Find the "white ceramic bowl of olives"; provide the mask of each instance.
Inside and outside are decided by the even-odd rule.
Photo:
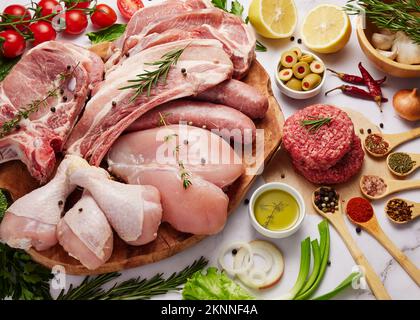
[[[316,55],[310,52],[304,51],[297,47],[294,47],[283,52],[280,58],[275,74],[276,84],[282,93],[294,99],[307,99],[315,96],[320,93],[325,80],[325,66],[322,60]]]

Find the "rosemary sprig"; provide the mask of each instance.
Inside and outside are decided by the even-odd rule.
[[[66,70],[58,75],[59,84],[54,87],[50,90],[47,93],[42,99],[38,99],[34,100],[22,109],[19,110],[12,118],[5,122],[0,126],[0,138],[2,138],[13,131],[15,129],[19,128],[19,123],[24,119],[28,119],[30,115],[39,111],[41,107],[47,107],[47,100],[52,97],[57,97],[63,83],[67,79],[73,76],[75,69],[78,65],[78,63],[75,67],[70,70]]]
[[[267,52],[267,48],[258,40],[256,40],[256,46],[255,51],[260,52]]]
[[[265,204],[260,205],[260,208],[264,210],[272,209],[272,211],[263,225],[266,229],[267,228],[274,218],[276,212],[280,212],[284,210],[285,207],[287,207],[287,204],[286,204],[281,201],[277,202],[273,202],[273,203],[269,205]]]
[[[301,125],[305,127],[308,127],[309,131],[310,132],[314,133],[316,132],[323,126],[330,123],[332,119],[333,118],[327,117],[322,117],[316,118],[318,117],[309,116],[309,119],[301,121]]]
[[[348,14],[352,15],[365,13],[368,19],[377,26],[377,27],[394,31],[404,31],[415,43],[420,44],[420,16],[418,16],[420,9],[420,1],[416,0],[404,0],[394,1],[387,3],[380,0],[349,0],[343,8],[346,12]]]
[[[143,94],[144,90],[147,90],[147,96],[149,97],[151,93],[151,89],[158,84],[159,80],[163,80],[163,83],[166,83],[167,76],[172,66],[176,65],[185,48],[173,50],[168,52],[161,57],[161,59],[154,62],[149,63],[145,63],[145,65],[154,66],[158,67],[153,70],[146,70],[142,73],[137,75],[137,79],[128,80],[129,83],[134,83],[134,84],[120,88],[120,90],[129,89],[135,89],[135,92],[130,100],[130,102],[134,101],[139,95]]]
[[[187,171],[186,170],[184,165],[182,161],[180,160],[179,159],[178,163],[180,170],[181,180],[182,178],[183,184],[183,188],[186,189],[191,185],[192,185],[192,183],[190,179],[190,173]],[[179,148],[178,149],[179,151]]]
[[[203,269],[209,263],[203,256],[200,259],[195,261],[181,271],[173,274],[165,280],[162,273],[157,274],[148,280],[140,277],[114,284],[110,289],[104,290],[102,286],[119,277],[121,275],[115,272],[97,276],[93,278],[91,277],[86,277],[79,287],[75,287],[71,286],[65,294],[63,289],[56,300],[142,300],[149,299],[153,296],[163,294],[172,291],[178,291],[182,289],[181,287],[194,273]]]

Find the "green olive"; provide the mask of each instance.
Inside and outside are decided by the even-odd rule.
[[[302,56],[299,60],[300,61],[305,62],[309,64],[314,60],[314,57],[310,54],[306,54]]]
[[[295,64],[297,63],[298,59],[296,53],[292,51],[287,51],[283,53],[281,57],[281,65],[285,67],[286,68],[290,68]]]
[[[283,81],[287,81],[290,80],[293,75],[293,73],[292,69],[282,69],[279,73],[279,79]]]
[[[302,91],[302,81],[295,78],[291,78],[286,84],[287,87],[293,90],[298,91]]]
[[[310,65],[310,69],[312,73],[315,73],[320,74],[324,72],[325,68],[322,62],[318,61],[313,61]]]
[[[295,55],[296,53],[298,59],[300,59],[302,57],[302,53],[301,49],[297,47],[294,47],[289,50],[295,52]]]
[[[294,65],[292,69],[293,71],[294,76],[298,79],[302,79],[307,75],[310,73],[310,69],[308,63],[300,61]]]
[[[321,80],[321,76],[317,74],[313,73],[312,73],[303,78],[302,83],[302,89],[305,91],[310,90],[316,87],[320,84]]]

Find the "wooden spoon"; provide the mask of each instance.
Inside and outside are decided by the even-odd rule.
[[[400,173],[395,171],[390,167],[389,162],[389,160],[390,156],[394,153],[392,153],[388,155],[387,160],[387,164],[388,168],[391,172],[392,173],[397,176],[403,177],[407,176],[413,172],[417,169],[420,168],[420,154],[411,153],[407,153],[410,157],[415,163],[413,166],[413,168],[409,171],[405,173]]]
[[[389,195],[390,194],[405,190],[418,189],[420,189],[420,180],[396,180],[385,178],[379,177],[385,182],[386,186],[386,190],[382,193],[375,196],[370,196],[372,195],[367,194],[362,186],[362,182],[365,176],[362,176],[359,183],[359,186],[363,195],[369,199],[374,200],[380,199],[385,197]]]
[[[411,205],[414,207],[411,207],[412,212],[411,215],[411,219],[404,221],[399,221],[395,220],[392,218],[387,214],[386,215],[393,223],[400,224],[404,224],[414,220],[419,217],[420,217],[420,203],[417,203],[409,200],[403,199],[400,200],[405,201],[410,207]],[[394,199],[390,199],[387,203],[385,207],[386,208],[388,207],[388,203],[393,200],[395,200],[395,197]]]
[[[359,248],[357,244],[351,236],[344,221],[342,211],[341,202],[338,198],[338,210],[333,213],[326,213],[321,210],[316,206],[315,201],[315,192],[321,188],[318,188],[312,195],[312,203],[317,213],[324,217],[332,224],[339,234],[343,240],[357,264],[363,266],[367,282],[371,290],[377,299],[382,300],[391,300],[391,298],[387,292],[380,279],[371,266],[361,250]]]
[[[380,226],[374,213],[370,220],[366,222],[358,222],[352,219],[350,215],[347,216],[351,222],[361,227],[370,233],[378,242],[382,244],[395,259],[404,269],[416,283],[420,287],[420,271],[409,259],[389,238],[384,232]]]
[[[415,138],[420,137],[420,128],[416,128],[405,132],[394,134],[389,134],[375,133],[373,134],[380,135],[389,145],[389,146],[386,152],[382,154],[377,154],[370,151],[366,146],[366,137],[364,143],[365,147],[365,150],[371,155],[375,157],[383,157],[396,147],[401,144],[411,140]]]

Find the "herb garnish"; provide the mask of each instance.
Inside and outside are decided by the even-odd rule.
[[[88,37],[92,44],[96,44],[108,41],[110,42],[115,40],[121,36],[125,31],[126,27],[126,24],[115,24],[108,27],[94,32],[90,32],[85,35]]]
[[[287,206],[288,205],[281,201],[277,202],[273,202],[272,204],[264,204],[260,205],[260,208],[264,210],[268,210],[271,209],[272,211],[263,225],[266,228],[268,228],[269,224],[271,223],[275,216],[276,212],[281,213],[279,212],[283,211]]]
[[[65,294],[63,289],[56,300],[140,300],[149,299],[153,296],[163,294],[172,291],[178,291],[182,289],[180,286],[184,284],[192,275],[201,270],[209,263],[203,256],[192,264],[181,271],[173,274],[165,280],[162,273],[157,274],[149,279],[135,278],[113,285],[109,290],[104,290],[102,286],[119,277],[120,273],[115,272],[101,275],[94,277],[86,277],[79,287],[75,287],[71,286]]]
[[[258,40],[256,40],[256,46],[255,51],[260,52],[267,52],[267,48]]]
[[[181,180],[182,178],[183,184],[183,188],[186,189],[192,184],[191,180],[189,179],[190,177],[190,173],[186,171],[185,167],[182,161],[179,160],[178,163],[180,170]],[[179,148],[178,149],[179,151]]]
[[[19,127],[19,123],[24,119],[28,119],[31,114],[37,112],[42,107],[47,107],[47,100],[52,97],[57,97],[63,83],[67,79],[73,76],[75,69],[78,65],[78,64],[71,70],[67,70],[59,74],[58,77],[59,84],[52,89],[47,92],[46,96],[41,99],[34,100],[24,108],[18,111],[14,116],[14,117],[3,123],[0,127],[0,138],[2,138],[11,132],[15,129]]]
[[[14,65],[19,61],[21,57],[17,57],[12,59],[7,59],[3,57],[0,57],[0,81],[4,80],[4,79],[9,73]]]
[[[129,83],[133,83],[135,84],[120,88],[120,90],[129,89],[135,89],[135,93],[131,99],[130,102],[134,101],[139,95],[143,94],[144,90],[147,89],[147,96],[150,96],[152,87],[157,85],[161,77],[164,83],[166,83],[167,76],[172,66],[176,65],[181,55],[185,49],[185,46],[184,48],[173,50],[168,52],[161,57],[161,59],[154,62],[149,63],[145,63],[145,65],[153,66],[157,66],[157,68],[151,71],[146,69],[143,73],[136,75],[137,79],[128,80]]]
[[[327,117],[318,117],[309,116],[309,119],[303,120],[301,121],[301,125],[305,127],[308,127],[309,131],[310,132],[314,133],[316,132],[323,126],[330,123],[332,119],[333,118]]]

